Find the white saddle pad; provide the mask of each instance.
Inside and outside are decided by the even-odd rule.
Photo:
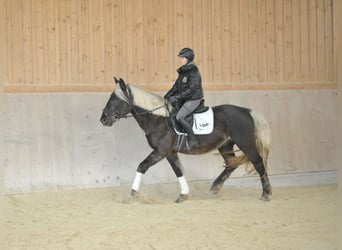
[[[196,113],[194,114],[193,129],[194,134],[200,134],[198,135],[208,134],[212,133],[214,126],[214,119],[213,112],[211,107],[209,107],[209,108],[206,112],[200,113]]]

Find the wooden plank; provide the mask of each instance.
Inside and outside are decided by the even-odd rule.
[[[23,82],[22,76],[20,70],[20,60],[21,62],[20,55],[20,40],[21,38],[19,32],[19,20],[17,14],[19,7],[18,1],[10,1],[10,3],[8,3],[8,14],[7,18],[8,22],[9,37],[10,59],[9,61],[10,65],[10,81],[13,82]]]
[[[103,82],[106,83],[111,83],[113,80],[112,76],[112,72],[113,68],[112,63],[113,52],[112,47],[113,42],[112,39],[112,30],[113,26],[112,22],[113,2],[110,0],[104,0],[103,3],[102,9],[103,17],[103,47],[104,59],[103,71],[104,69],[103,76]]]
[[[61,78],[60,59],[60,44],[59,40],[60,34],[59,29],[60,31],[59,24],[59,5],[60,1],[54,1],[54,6],[53,4],[54,12],[54,21],[55,39],[55,62],[56,78],[56,82],[59,83],[61,82]]]
[[[11,83],[12,79],[12,71],[11,67],[12,63],[11,56],[11,24],[10,20],[11,14],[11,6],[9,2],[7,0],[5,4],[4,3],[5,11],[5,17],[4,15],[5,21],[4,25],[6,32],[6,47],[3,49],[6,49],[6,60],[7,66],[6,64],[7,69],[6,72],[6,76],[4,79],[4,81],[5,79],[7,84]]]
[[[240,82],[241,80],[241,71],[240,65],[241,61],[240,54],[240,48],[241,44],[240,37],[240,14],[243,9],[241,8],[239,0],[232,0],[231,5],[232,10],[237,10],[231,12],[231,16],[232,42],[232,82]]]
[[[204,47],[203,46],[202,40],[203,36],[202,32],[198,32],[198,31],[202,31],[202,20],[203,22],[202,15],[203,17],[202,8],[202,1],[195,1],[193,5],[193,30],[197,32],[193,32],[193,48],[195,52],[195,59],[196,63],[200,69],[201,72],[204,66],[205,68],[205,62],[204,55],[202,52]],[[202,74],[202,82],[206,82],[207,80],[206,76]],[[174,52],[178,53],[181,48],[176,47]],[[178,66],[178,57],[175,65]]]
[[[26,53],[25,50],[24,44],[25,40],[25,34],[23,28],[23,11],[22,4],[19,0],[18,2],[19,6],[19,12],[15,9],[11,10],[11,12],[14,10],[15,14],[12,13],[11,15],[17,16],[18,20],[18,25],[20,25],[16,28],[19,32],[19,37],[18,35],[19,41],[15,41],[11,35],[11,40],[9,46],[9,47],[15,49],[13,50],[18,50],[19,56],[19,62],[16,62],[16,64],[13,64],[13,60],[11,57],[10,62],[11,62],[10,67],[17,67],[18,69],[19,75],[18,82],[26,82],[25,79],[25,63],[22,59]],[[32,83],[32,70],[31,71],[30,78],[29,82]],[[12,75],[12,81],[15,80]],[[31,68],[32,69],[32,65]]]
[[[300,4],[301,26],[301,74],[300,79],[305,82],[310,80],[310,65],[309,44],[309,1],[311,0],[301,0]]]
[[[82,1],[80,0],[76,0],[77,2],[76,6],[77,12],[77,27],[78,37],[77,42],[78,50],[78,54],[77,56],[78,60],[77,65],[78,63],[78,84],[82,84],[83,72],[83,63],[82,65],[83,58],[83,54],[82,47],[83,49],[82,40]]]
[[[9,10],[8,1],[1,1],[0,6],[0,28],[3,32],[3,33],[0,40],[0,50],[1,50],[0,54],[2,55],[0,59],[0,63],[1,67],[0,72],[0,82],[1,83],[3,88],[3,83],[8,83],[9,81],[9,62],[10,58],[9,53],[8,47],[9,49],[9,28],[7,24],[9,23]]]
[[[317,63],[318,73],[317,80],[322,81],[326,80],[327,79],[326,68],[325,51],[326,53],[325,44],[325,37],[324,39],[325,33],[325,12],[324,0],[318,0],[316,8],[317,12],[317,19],[316,23],[317,27],[316,26],[317,32]]]
[[[71,20],[71,14],[72,16],[71,9],[71,2],[76,0],[65,0],[65,15],[66,39],[66,57],[68,65],[65,72],[66,76],[65,78],[68,79],[67,82],[72,82],[72,76],[71,78],[72,72],[72,34],[71,25],[72,27]]]
[[[45,68],[46,66],[47,74],[46,78],[48,83],[57,83],[57,75],[56,68],[57,64],[56,55],[56,42],[57,38],[56,21],[55,13],[56,5],[56,1],[52,0],[47,0],[46,3],[46,11],[45,9],[46,15],[46,41],[45,39],[46,45],[46,50],[47,50],[45,54],[47,58]]]
[[[92,0],[88,0],[88,9],[89,31],[88,36],[89,42],[88,47],[89,45],[89,62],[90,80],[91,83],[95,84],[95,69],[96,71],[94,64],[95,64],[94,55],[94,41],[93,28],[94,30],[93,21],[94,16],[93,11],[94,13],[93,6],[93,2]]]
[[[134,2],[134,12],[133,29],[134,37],[133,58],[135,63],[134,68],[134,82],[141,83],[145,81],[145,64],[150,62],[151,61],[144,57],[144,50],[143,43],[144,35],[143,18],[144,4],[143,0],[137,0],[135,1]]]
[[[163,11],[165,8],[164,4],[166,4],[165,1],[156,1],[155,4],[155,12],[154,19],[155,47],[155,59],[154,57],[155,64],[155,73],[154,71],[155,82],[165,82],[164,73],[166,69],[166,66],[164,62],[166,58],[166,52],[164,48],[165,44],[165,38],[166,30],[164,20],[164,13]],[[149,63],[151,62],[146,62]]]
[[[202,38],[203,48],[201,52],[203,55],[204,60],[203,65],[201,71],[204,81],[205,81],[207,85],[209,82],[213,82],[213,70],[214,64],[213,60],[212,41],[211,36],[212,38],[212,26],[211,28],[212,13],[211,8],[212,10],[212,1],[208,2],[210,1],[203,0],[202,3],[202,13],[203,11],[202,20]]]
[[[268,50],[267,31],[267,9],[266,0],[259,0],[257,10],[258,8],[258,17],[257,15],[258,23],[257,21],[258,27],[257,38],[258,42],[257,57],[257,76],[258,82],[262,82],[266,81],[267,77],[268,68],[267,61]]]
[[[90,12],[90,4],[89,0],[80,0],[79,5],[80,3],[80,14],[79,18],[80,40],[79,45],[80,55],[78,64],[80,65],[80,83],[92,82],[91,72],[91,68],[90,57],[91,59],[90,44],[91,39],[90,30],[90,22],[89,18]]]
[[[213,78],[213,82],[222,82],[222,71],[223,73],[222,64],[222,37],[221,30],[222,32],[221,24],[222,26],[221,19],[221,0],[216,0],[212,1],[212,33],[211,37],[212,41],[211,45],[212,49],[212,63],[211,63],[213,75],[212,78]]]
[[[287,81],[293,81],[293,33],[292,4],[292,0],[285,0],[284,3],[284,68],[283,66],[284,74],[284,80]]]
[[[173,41],[175,41],[171,50],[170,51],[169,58],[172,58],[173,64],[174,65],[170,65],[171,69],[170,74],[172,80],[171,80],[169,84],[174,82],[178,75],[176,69],[180,66],[178,54],[181,49],[185,47],[188,47],[193,49],[195,53],[195,62],[199,68],[203,78],[204,75],[202,71],[204,66],[204,63],[202,49],[203,44],[199,44],[203,41],[201,40],[196,40],[195,36],[196,37],[201,37],[197,39],[202,39],[203,35],[201,34],[196,34],[194,19],[199,17],[199,22],[200,22],[198,27],[202,27],[202,9],[198,8],[199,14],[197,17],[194,17],[194,5],[202,6],[202,0],[189,0],[185,1],[177,1],[173,6],[173,14],[175,17],[174,19],[173,28],[177,27],[180,33],[174,35],[180,38]],[[167,0],[166,2],[166,9],[167,7]],[[172,46],[172,44],[169,45]]]
[[[221,37],[222,44],[222,48],[221,46],[222,52],[221,51],[222,57],[222,68],[221,66],[222,72],[222,82],[231,82],[232,76],[231,74],[232,70],[232,60],[231,62],[232,54],[232,45],[231,24],[231,8],[230,1],[223,1],[225,0],[221,1],[221,8],[222,12],[221,19],[221,31],[222,39]]]
[[[33,62],[32,53],[32,33],[31,6],[30,2],[26,1],[22,1],[20,5],[21,11],[21,26],[22,34],[23,34],[21,42],[23,47],[22,48],[22,62],[21,62],[23,66],[22,69],[23,70],[22,81],[23,82],[32,84],[33,82],[32,77],[33,79],[33,65],[32,60]],[[11,42],[15,47],[14,43],[18,42],[13,40]],[[11,67],[13,67],[13,62],[12,63]],[[12,75],[12,81],[14,80]],[[14,64],[15,65],[20,65],[18,64]]]
[[[333,18],[333,4],[332,0],[325,0],[325,30],[325,51],[326,67],[326,71],[327,77],[325,78],[329,81],[336,81],[335,77],[334,58],[334,44],[333,29],[334,25]]]
[[[325,35],[326,35],[325,31],[326,23],[325,25],[326,20],[325,15],[326,17],[326,11],[325,7],[324,0],[318,0],[317,3],[317,56],[318,78],[319,81],[324,81],[328,78],[327,76],[326,59],[327,59],[325,54],[326,52]]]
[[[193,46],[193,5],[193,0],[186,0],[184,4],[184,42],[185,46],[190,47],[192,48]],[[167,1],[164,6],[167,8]]]
[[[174,82],[176,73],[175,70],[178,65],[177,62],[178,62],[176,54],[177,52],[175,48],[174,49],[173,36],[173,28],[174,30],[173,21],[173,5],[167,0],[165,0],[164,3],[165,9],[166,7],[164,14],[164,23],[166,31],[165,32],[165,47],[163,48],[165,52],[164,53],[165,56],[164,61],[165,68],[164,69],[164,84],[168,86],[169,86]],[[145,62],[148,63],[148,61]]]
[[[66,55],[65,56],[67,67],[63,68],[65,69],[64,75],[65,73],[65,79],[67,79],[66,82],[72,82],[71,79],[71,71],[72,65],[71,67],[72,59],[71,61],[72,56],[71,39],[71,1],[73,0],[65,0],[65,4],[63,16],[64,16],[65,30],[65,35],[64,33],[65,39],[65,51]]]
[[[37,0],[31,2],[32,6],[32,13],[34,13],[32,16],[32,45],[33,43],[32,51],[33,55],[32,62],[34,66],[33,77],[33,82],[39,84],[40,84],[46,81],[46,73],[45,69],[46,64],[45,57],[46,59],[45,53],[46,49],[45,38],[46,29],[45,14],[44,16],[45,10],[45,0]]]
[[[172,1],[173,5],[173,29],[174,27],[173,33],[174,39],[173,37],[174,47],[175,53],[177,53],[183,48],[186,46],[184,38],[184,14],[185,16],[183,5],[183,1],[181,0],[174,0],[176,1]],[[177,59],[177,67],[178,65],[178,57]],[[199,5],[201,1],[198,1]]]
[[[258,82],[258,68],[259,70],[258,63],[258,30],[258,1],[249,1],[248,8],[248,37],[249,45],[248,49],[249,57],[249,77],[248,81],[253,82]]]
[[[94,84],[103,82],[104,76],[103,71],[104,71],[103,40],[103,34],[102,5],[102,0],[100,1],[91,1],[91,20],[90,18],[91,26],[91,35],[92,39],[91,40],[92,44],[91,49],[91,61],[93,69],[93,80]]]
[[[113,45],[112,43],[113,56],[112,61],[113,69],[112,75],[118,77],[123,77],[123,65],[122,61],[124,60],[123,55],[123,48],[122,39],[121,34],[122,36],[122,32],[121,30],[123,26],[122,23],[123,18],[121,8],[121,0],[113,0],[112,19],[112,25],[113,23],[112,32],[112,39]]]
[[[283,82],[284,80],[284,19],[283,21],[284,16],[283,9],[284,9],[284,5],[282,0],[276,0],[275,5],[276,28],[276,73],[277,77],[276,77],[275,81],[279,82]]]
[[[154,1],[152,0],[145,0],[144,2],[145,6],[150,6],[149,8],[145,8],[143,17],[144,21],[144,57],[148,59],[148,61],[146,64],[146,82],[150,83],[155,82],[155,75],[154,77],[155,66],[154,57],[155,59],[154,46],[155,48],[154,37],[155,33],[154,32],[154,15],[155,11],[153,5]]]
[[[128,0],[130,1],[126,1],[122,2],[123,14],[124,15],[122,31],[123,31],[122,35],[123,41],[122,40],[124,55],[124,66],[123,64],[124,70],[124,78],[128,79],[132,79],[129,81],[135,81],[134,74],[134,70],[133,47],[133,43],[134,43],[132,38],[135,37],[134,31],[133,28],[133,12],[134,4],[132,0]]]
[[[240,51],[241,77],[241,82],[246,82],[250,81],[250,63],[249,65],[250,59],[250,49],[249,28],[250,19],[249,12],[249,0],[241,0],[240,3],[241,7],[240,12],[240,37],[241,41],[240,45],[241,47]]]
[[[80,4],[78,0],[72,0],[69,5],[70,15],[70,22],[69,26],[70,38],[70,47],[69,51],[70,55],[70,82],[73,83],[79,83],[80,81],[80,48],[79,44],[80,32],[79,22],[80,18],[80,12],[79,8]]]
[[[302,39],[301,41],[302,35],[302,28],[301,23],[302,25],[301,18],[302,18],[301,13],[301,2],[296,0],[292,2],[292,23],[293,55],[293,75],[292,77],[293,81],[297,81],[299,82],[303,80],[302,77],[302,54],[301,47]]]
[[[69,81],[69,77],[68,73],[70,67],[68,57],[68,38],[67,21],[68,21],[66,1],[58,1],[58,16],[57,14],[58,22],[58,26],[59,30],[58,31],[59,35],[58,39],[59,57],[58,65],[59,71],[59,77],[61,82],[67,82]]]
[[[267,75],[265,80],[268,82],[274,81],[277,79],[276,72],[276,26],[275,5],[275,1],[273,0],[267,0],[266,3],[266,21],[267,45]]]
[[[310,66],[310,71],[311,81],[316,81],[318,76],[317,71],[318,73],[317,64],[317,34],[316,30],[317,26],[316,7],[316,1],[309,1],[309,46]]]

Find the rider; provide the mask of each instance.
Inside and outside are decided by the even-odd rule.
[[[176,120],[180,123],[187,133],[190,140],[188,141],[189,150],[199,145],[198,141],[193,132],[191,124],[188,123],[185,118],[193,112],[200,104],[204,96],[203,91],[201,77],[199,70],[193,60],[195,55],[193,50],[190,48],[183,48],[178,55],[181,66],[177,69],[178,77],[171,89],[167,93],[164,97],[167,100],[175,107],[178,106],[179,108],[176,115]]]

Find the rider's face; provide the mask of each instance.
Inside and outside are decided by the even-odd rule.
[[[187,64],[188,61],[189,60],[185,57],[180,56],[179,59],[179,61],[182,66]]]

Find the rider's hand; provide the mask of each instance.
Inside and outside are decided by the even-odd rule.
[[[173,96],[169,98],[169,102],[172,104],[176,102],[177,102],[177,98],[174,96]]]

